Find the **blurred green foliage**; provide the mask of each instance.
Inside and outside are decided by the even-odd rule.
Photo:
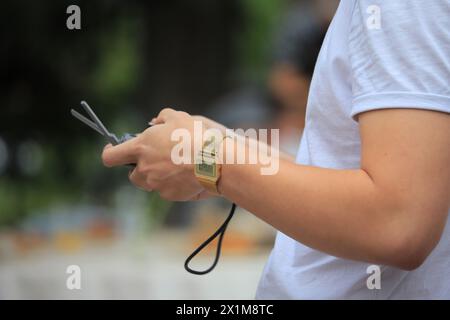
[[[89,81],[92,85],[92,94],[99,97],[106,97],[108,101],[103,101],[109,104],[117,100],[122,101],[123,97],[127,97],[131,90],[135,87],[138,80],[138,70],[140,66],[140,59],[138,49],[138,30],[136,26],[137,22],[130,19],[130,17],[126,17],[115,26],[112,32],[107,34],[100,39],[99,50],[101,58],[93,71]]]
[[[84,202],[110,206],[113,193],[122,185],[127,183],[127,168],[108,170],[101,166],[100,155],[104,140],[69,116],[70,107],[77,107],[80,100],[86,99],[113,133],[138,132],[144,129],[146,121],[167,103],[174,106],[180,106],[192,113],[201,113],[214,98],[230,89],[230,78],[236,77],[251,81],[260,81],[266,70],[271,33],[287,0],[243,0],[211,1],[207,0],[137,1],[122,2],[117,0],[43,1],[36,2],[6,0],[1,2],[0,9],[8,24],[8,30],[2,39],[1,62],[2,67],[0,137],[7,143],[9,160],[5,170],[0,173],[0,226],[17,225],[28,215],[59,205],[71,206]],[[31,140],[41,147],[42,165],[37,173],[26,174],[19,164],[18,151],[23,142]],[[65,27],[66,7],[71,4],[79,4],[82,12],[82,31],[68,31]],[[171,205],[160,199],[156,193],[147,197],[146,212],[159,222]]]
[[[241,0],[240,2],[246,23],[246,26],[239,37],[237,46],[240,54],[240,72],[250,81],[254,81],[258,82],[264,79],[269,66],[269,59],[272,43],[273,33],[277,25],[280,21],[280,17],[286,6],[287,0]]]

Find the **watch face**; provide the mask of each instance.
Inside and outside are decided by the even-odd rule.
[[[210,164],[203,162],[196,165],[196,170],[199,175],[207,176],[210,177],[215,178],[216,176],[216,164]]]
[[[212,178],[213,182],[217,178],[216,165],[216,156],[215,151],[214,136],[211,140],[206,142],[199,154],[197,160],[195,168],[197,174],[201,176]]]

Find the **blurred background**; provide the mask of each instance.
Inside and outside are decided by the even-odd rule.
[[[303,127],[308,89],[317,55],[329,23],[338,4],[337,0],[294,1],[290,0],[209,0],[125,1],[111,0],[81,1],[43,1],[5,0],[0,2],[0,13],[4,25],[1,31],[0,142],[0,299],[252,299],[265,262],[273,245],[275,230],[240,208],[230,224],[224,241],[222,257],[217,268],[207,276],[189,275],[183,268],[184,259],[223,222],[232,204],[222,199],[213,199],[192,203],[172,203],[160,199],[156,193],[146,193],[132,187],[127,178],[127,168],[108,169],[102,166],[100,155],[105,142],[102,137],[70,116],[70,108],[80,109],[80,100],[86,100],[111,131],[121,135],[126,132],[136,133],[145,129],[148,121],[166,106],[208,116],[232,128],[280,128],[280,149],[291,154],[296,153]],[[66,9],[73,3],[81,8],[81,30],[68,30]],[[81,290],[68,290],[66,267],[77,264],[81,269]],[[212,262],[216,242],[192,266],[203,269]]]

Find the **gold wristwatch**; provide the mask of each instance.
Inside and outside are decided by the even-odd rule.
[[[219,147],[216,143],[215,138],[213,135],[210,139],[205,142],[201,150],[197,156],[197,159],[195,165],[195,175],[197,179],[204,188],[208,191],[219,196],[220,192],[218,190],[218,183],[220,178],[221,172],[221,164],[217,162],[218,148]],[[224,137],[223,141],[227,137]]]

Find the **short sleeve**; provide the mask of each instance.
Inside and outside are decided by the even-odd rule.
[[[348,39],[349,54],[352,76],[352,107],[351,116],[355,118],[357,114],[374,109],[395,108],[415,108],[426,109],[450,113],[450,0],[435,0],[431,1],[417,0],[402,1],[382,0],[374,1],[360,0],[355,2]]]

